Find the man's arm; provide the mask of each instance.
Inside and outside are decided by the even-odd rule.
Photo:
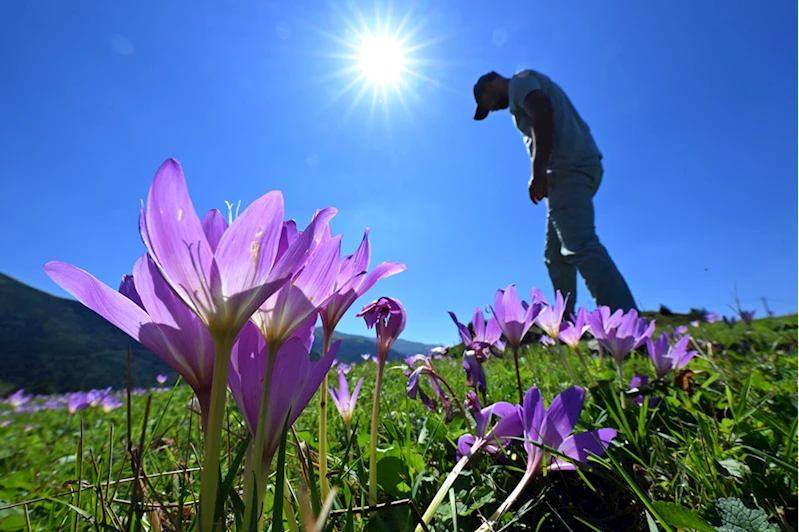
[[[554,122],[553,109],[548,97],[541,90],[533,90],[524,99],[524,110],[532,120],[533,126],[530,132],[533,144],[532,157],[532,176],[529,189],[531,199],[535,205],[547,195],[547,176],[546,172],[553,148]]]
[[[553,148],[553,136],[554,124],[553,109],[548,97],[541,90],[536,90],[529,93],[524,100],[524,111],[532,118],[533,124],[533,130],[531,134],[534,144],[533,165],[537,175],[539,168],[544,174],[548,164]]]

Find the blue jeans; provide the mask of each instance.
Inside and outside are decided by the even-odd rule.
[[[603,171],[601,163],[595,163],[567,170],[561,170],[550,173],[548,177],[548,205],[545,261],[554,289],[559,290],[565,296],[570,293],[565,316],[574,312],[577,285],[576,277],[578,270],[598,307],[606,304],[613,311],[620,309],[626,311],[637,308],[629,288],[604,246],[600,242],[595,232],[593,200],[602,179]]]

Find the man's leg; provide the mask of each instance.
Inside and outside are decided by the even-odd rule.
[[[605,248],[600,242],[595,232],[593,199],[602,177],[602,168],[598,165],[578,170],[557,172],[548,191],[549,197],[549,217],[561,244],[560,254],[580,272],[597,305],[607,305],[613,310],[622,309],[626,311],[637,307],[628,286]]]
[[[564,298],[569,294],[565,314],[567,316],[574,313],[574,308],[576,299],[577,275],[577,267],[561,254],[562,243],[555,227],[551,213],[548,207],[546,239],[544,256],[546,264],[553,287],[555,291],[560,290]]]

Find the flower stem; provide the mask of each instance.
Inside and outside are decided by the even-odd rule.
[[[527,484],[533,476],[532,471],[527,471],[524,475],[519,483],[512,493],[508,497],[497,509],[491,517],[476,530],[476,532],[486,532],[493,530],[493,526],[511,506],[523,491]]]
[[[577,346],[574,350],[578,357],[585,371],[592,386],[597,384],[586,363],[582,353]]]
[[[244,494],[245,512],[243,518],[243,530],[250,531],[252,527],[253,504],[256,503],[257,517],[257,530],[263,530],[263,502],[265,494],[265,482],[268,476],[269,464],[262,465],[267,417],[273,373],[277,352],[277,345],[267,345],[268,352],[258,418],[255,436],[252,443],[252,451],[245,471],[244,486]]]
[[[516,374],[518,393],[519,393],[520,403],[521,405],[523,402],[523,394],[520,373],[518,355],[519,346],[514,346],[514,358]]]
[[[457,479],[460,473],[480,447],[485,443],[483,439],[477,439],[467,454],[461,458],[449,474],[424,513],[422,519],[425,525],[429,525],[432,521],[438,508],[449,490]],[[418,524],[414,532],[422,532],[423,528],[421,524]]]
[[[444,383],[450,394],[460,411],[465,423],[467,430],[471,431],[472,429],[471,424],[461,403],[451,387],[447,381],[437,373],[435,373],[435,378]]]
[[[214,523],[219,476],[222,428],[226,402],[228,376],[233,339],[226,335],[219,336],[215,335],[213,339],[214,343],[214,365],[212,381],[210,405],[207,423],[205,427],[205,450],[204,461],[201,473],[200,508],[200,532],[211,532],[214,528]]]
[[[371,427],[370,440],[369,475],[369,494],[370,504],[377,504],[377,482],[376,459],[378,431],[379,403],[383,372],[385,361],[383,357],[379,357],[378,367],[373,401]]]
[[[328,374],[326,374],[319,390],[320,397],[319,408],[319,476],[321,500],[326,500],[328,493],[328,485],[327,480],[328,468],[327,445],[327,414],[328,382]],[[323,345],[323,355],[330,351],[331,335],[325,330]]]
[[[558,346],[558,351],[562,360],[568,371],[572,380],[576,384],[582,384],[578,380],[564,352],[562,343],[557,340],[555,340]]]
[[[617,364],[617,372],[620,390],[619,392],[620,396],[621,407],[625,409],[625,398],[623,378],[622,368],[621,364]]]

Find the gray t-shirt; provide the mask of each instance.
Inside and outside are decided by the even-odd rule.
[[[586,124],[581,118],[563,90],[546,76],[533,70],[522,70],[511,78],[509,84],[509,109],[517,128],[522,134],[529,153],[532,158],[534,145],[530,133],[533,123],[532,119],[524,109],[523,102],[529,93],[536,90],[542,91],[549,99],[553,108],[554,131],[553,148],[548,169],[552,171],[574,168],[586,164],[594,163],[602,157]]]

